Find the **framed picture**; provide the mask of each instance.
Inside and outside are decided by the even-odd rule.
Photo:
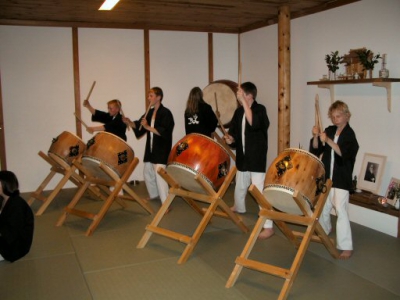
[[[386,162],[386,156],[378,155],[369,153],[365,153],[364,156],[360,173],[358,180],[358,184],[357,188],[362,190],[369,191],[376,194],[379,192],[382,177]]]
[[[400,185],[400,179],[392,178],[391,179],[387,189],[385,196],[385,198],[392,200],[394,200],[396,197],[396,193],[398,189],[399,191]]]

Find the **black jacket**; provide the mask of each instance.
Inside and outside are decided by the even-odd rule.
[[[174,121],[173,116],[169,109],[168,109],[161,104],[157,112],[154,127],[160,134],[160,136],[153,133],[153,140],[152,151],[150,146],[150,132],[143,127],[139,130],[140,126],[140,122],[144,115],[140,119],[135,121],[136,129],[134,129],[135,136],[139,138],[145,134],[147,135],[146,145],[145,150],[144,158],[144,162],[150,162],[154,164],[167,164],[169,154],[171,150],[172,146],[172,136],[174,125]],[[147,115],[146,119],[149,125],[151,124],[151,120],[155,109],[150,109]]]
[[[244,113],[244,109],[242,106],[236,109],[229,128],[229,133],[235,139],[235,143],[230,146],[236,147],[236,166],[238,170],[243,172],[247,171],[252,172],[266,172],[266,168],[268,145],[268,128],[270,123],[267,114],[266,108],[262,105],[254,101],[251,107],[253,118],[252,126],[246,120],[245,125],[245,153],[243,152],[242,129],[242,121]]]
[[[337,143],[343,156],[334,153],[334,159],[333,175],[331,179],[333,187],[350,191],[352,188],[352,176],[357,153],[359,148],[355,133],[348,123],[343,129],[339,136]],[[310,152],[319,157],[322,153],[322,161],[325,167],[325,177],[330,179],[331,152],[332,148],[326,143],[323,145],[319,138],[318,141],[318,148],[313,148],[312,145],[313,139],[310,140]],[[325,132],[330,139],[333,140],[338,127],[333,125],[326,128]]]
[[[6,203],[0,215],[0,254],[5,259],[12,262],[21,258],[27,254],[30,250],[33,238],[34,226],[34,217],[31,209],[24,199],[19,196],[11,196]]]

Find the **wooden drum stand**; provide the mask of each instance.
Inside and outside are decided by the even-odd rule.
[[[126,183],[132,173],[138,164],[139,160],[135,157],[131,162],[122,176],[120,177],[105,164],[101,162],[99,165],[100,170],[109,176],[110,180],[93,176],[92,173],[85,168],[80,161],[74,161],[73,165],[86,175],[85,181],[78,190],[74,197],[68,205],[68,206],[64,208],[64,212],[61,216],[55,226],[62,226],[65,221],[68,214],[72,214],[84,218],[92,220],[91,224],[86,232],[86,236],[90,236],[98,226],[112,204],[115,201],[123,207],[127,205],[120,199],[135,201],[146,211],[150,214],[154,213],[151,207],[132,190]],[[103,204],[99,212],[96,214],[76,209],[75,207],[87,189],[93,185],[97,186],[106,196]],[[129,195],[120,196],[119,193],[122,189],[124,191]]]
[[[145,247],[151,236],[154,233],[173,239],[186,244],[186,246],[177,264],[182,264],[186,262],[211,219],[214,215],[230,219],[245,233],[249,231],[243,222],[231,210],[222,198],[227,190],[236,173],[236,168],[232,166],[224,181],[217,192],[212,188],[202,176],[198,174],[194,177],[204,189],[207,194],[203,194],[183,189],[171,176],[165,169],[159,167],[158,172],[170,186],[168,197],[161,207],[153,220],[145,229],[146,231],[139,243],[136,248],[141,248]],[[161,220],[164,216],[172,202],[176,196],[182,197],[190,207],[202,216],[200,223],[192,236],[188,236],[158,226]],[[208,208],[203,209],[198,206],[196,201],[209,204]]]
[[[335,246],[333,241],[326,235],[318,220],[323,208],[332,185],[332,181],[329,178],[326,183],[327,191],[319,195],[317,202],[312,211],[308,202],[304,200],[297,190],[293,193],[293,200],[304,215],[293,215],[278,211],[276,211],[260,191],[253,185],[250,186],[249,190],[260,206],[259,218],[240,256],[236,258],[235,266],[226,284],[227,288],[233,287],[240,273],[244,267],[286,279],[278,299],[286,299],[299,270],[301,264],[310,242],[315,242],[322,243],[334,258],[339,258],[339,253]],[[273,220],[276,225],[294,246],[298,250],[291,267],[287,269],[252,260],[248,258],[252,249],[263,226],[267,219]],[[306,227],[305,233],[301,232],[292,231],[285,223],[297,224]]]

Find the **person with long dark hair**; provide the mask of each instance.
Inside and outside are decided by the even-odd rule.
[[[209,104],[205,102],[203,98],[203,94],[202,90],[198,87],[194,87],[190,92],[188,97],[185,111],[184,115],[185,121],[185,130],[186,134],[197,133],[205,135],[211,138],[211,134],[215,131],[218,123],[217,117]]]
[[[5,260],[13,262],[25,256],[30,250],[32,244],[34,228],[34,217],[31,209],[24,199],[19,194],[19,184],[16,175],[10,171],[0,171],[0,260]]]

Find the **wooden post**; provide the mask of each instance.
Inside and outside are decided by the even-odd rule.
[[[147,30],[144,30],[144,48],[145,76],[145,88],[144,107],[146,108],[148,104],[147,101],[147,96],[150,89],[150,53],[149,55],[150,47],[149,34],[149,30],[145,29]]]
[[[78,28],[73,26],[72,31],[72,35],[73,57],[73,65],[74,83],[74,87],[75,109],[75,113],[77,116],[81,116],[81,111],[80,80],[79,57],[79,43]],[[77,119],[75,120],[76,124],[76,132],[78,137],[82,138],[82,127],[80,122]]]
[[[213,33],[208,33],[208,65],[209,83],[213,82],[214,80],[213,73],[214,73],[213,54]]]
[[[278,153],[279,153],[290,146],[290,10],[288,6],[282,6],[279,8],[278,19]]]

